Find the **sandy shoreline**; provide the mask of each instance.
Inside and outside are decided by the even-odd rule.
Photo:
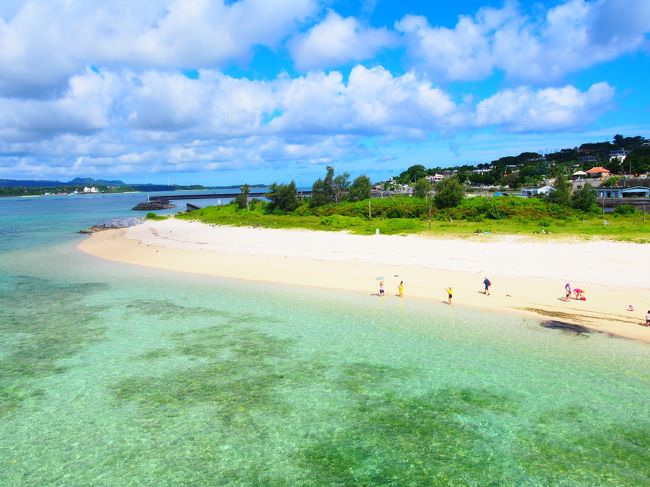
[[[439,301],[446,300],[445,288],[449,285],[454,288],[454,303],[486,309],[532,313],[539,317],[581,325],[594,330],[650,343],[650,328],[640,326],[650,305],[650,248],[637,244],[602,241],[575,242],[553,241],[530,241],[513,237],[497,238],[443,239],[414,236],[359,236],[336,232],[321,232],[216,226],[172,219],[163,221],[149,221],[131,228],[95,233],[78,245],[82,251],[100,258],[162,269],[265,282],[328,288],[368,294],[378,293],[377,276],[385,276],[386,299],[395,299],[399,280],[405,281],[405,300],[412,296]],[[561,301],[565,281],[587,290],[587,301]],[[491,296],[482,294],[482,281],[486,275],[493,284]],[[626,311],[628,304],[634,304],[635,312]]]

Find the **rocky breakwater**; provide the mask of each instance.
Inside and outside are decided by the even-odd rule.
[[[169,209],[177,207],[172,204],[167,200],[162,200],[160,201],[151,201],[139,203],[131,209],[133,210],[140,211],[147,211]]]
[[[105,230],[112,229],[126,228],[142,223],[144,219],[136,217],[128,217],[124,218],[120,218],[109,220],[101,224],[94,225],[87,229],[80,230],[79,233],[85,234],[89,234]]]

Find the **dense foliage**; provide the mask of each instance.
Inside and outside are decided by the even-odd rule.
[[[573,193],[571,197],[571,206],[576,209],[586,212],[592,211],[597,205],[597,197],[595,189],[588,185],[584,185]]]
[[[420,198],[426,198],[432,189],[432,184],[425,178],[421,178],[415,183],[414,190],[414,196]]]
[[[325,177],[317,179],[312,186],[312,193],[309,201],[310,206],[314,208],[333,203],[340,203],[346,200],[355,201],[364,200],[370,198],[371,192],[371,180],[365,175],[357,177],[351,184],[349,179],[350,175],[346,172],[336,176],[332,166],[327,166]]]
[[[334,187],[334,168],[330,166],[327,166],[326,171],[326,176],[322,179],[320,178],[315,181],[312,186],[312,191],[310,203],[314,207],[324,205],[335,201]]]
[[[432,208],[425,199],[397,196],[355,202],[345,201],[339,204],[329,204],[314,208],[306,201],[290,212],[270,211],[271,203],[262,201],[250,204],[250,210],[240,209],[235,204],[208,208],[178,215],[179,218],[203,221],[207,223],[278,228],[299,228],[336,231],[344,230],[359,234],[374,234],[377,228],[383,234],[402,234],[424,232],[448,235],[465,235],[489,232],[494,233],[531,235],[542,233],[576,236],[597,236],[641,242],[650,242],[650,222],[644,222],[642,214],[625,205],[608,217],[608,224],[604,225],[600,211],[585,212],[572,207],[555,204],[541,198],[497,197],[475,197],[463,199],[457,207],[442,209]]]
[[[540,185],[544,179],[555,173],[571,174],[577,170],[587,170],[596,165],[604,166],[615,174],[641,174],[650,172],[650,140],[640,136],[628,137],[616,134],[611,142],[586,143],[576,147],[563,149],[545,154],[534,152],[523,152],[518,155],[505,156],[490,162],[476,165],[463,165],[445,168],[439,167],[426,168],[421,165],[414,165],[395,178],[399,183],[412,183],[420,178],[422,174],[429,175],[437,173],[447,174],[454,172],[461,183],[468,183],[475,186],[486,185],[494,185],[515,188]],[[623,161],[617,158],[610,158],[610,152],[625,150],[627,155]]]
[[[247,184],[243,184],[240,189],[240,192],[234,200],[234,203],[237,204],[240,209],[248,208],[249,202],[250,186]]]
[[[476,167],[467,165],[454,168],[457,176],[449,176],[449,170],[413,165],[385,184],[397,187],[402,183],[413,188],[413,197],[405,195],[371,199],[371,180],[366,176],[360,176],[351,182],[349,173],[336,174],[333,167],[327,166],[325,176],[313,182],[311,198],[299,199],[295,184],[272,184],[267,195],[268,201],[248,201],[249,186],[245,184],[233,204],[226,207],[208,208],[179,216],[213,223],[288,228],[304,228],[324,230],[345,230],[361,234],[421,232],[456,234],[495,232],[520,234],[555,233],[570,235],[596,235],[650,242],[650,225],[646,224],[645,217],[628,205],[620,206],[606,221],[599,210],[595,190],[588,184],[574,191],[567,177],[577,166],[576,161],[580,154],[595,154],[599,157],[609,157],[609,151],[625,148],[632,167],[643,168],[650,156],[647,140],[641,137],[625,137],[616,135],[613,143],[584,144],[580,147],[558,151],[544,156],[534,152],[524,152],[516,156],[508,156]],[[544,198],[522,198],[509,196],[465,198],[465,184],[503,184],[515,187],[524,184],[536,184],[554,175],[553,190]],[[446,177],[432,187],[426,176],[446,172]],[[632,178],[619,179],[611,178],[610,185],[636,183]],[[428,196],[433,190],[435,207]]]
[[[268,207],[269,211],[290,212],[294,211],[299,205],[296,186],[293,180],[290,184],[278,184],[274,183],[270,186],[270,190],[266,197],[270,200]]]
[[[455,176],[450,178],[447,178],[437,183],[435,198],[436,205],[439,209],[450,208],[458,206],[464,197],[464,190],[458,179]]]
[[[564,174],[560,173],[555,177],[555,180],[553,190],[549,192],[546,198],[549,202],[557,204],[566,206],[570,205],[571,201],[571,188]]]
[[[371,195],[371,191],[372,187],[370,177],[363,175],[356,178],[353,182],[350,188],[348,195],[348,199],[351,201],[360,201],[364,200],[369,199]]]

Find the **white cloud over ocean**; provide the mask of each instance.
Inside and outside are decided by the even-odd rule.
[[[0,177],[92,174],[107,175],[232,170],[257,167],[289,169],[296,164],[321,164],[369,156],[363,139],[424,143],[432,137],[448,137],[487,128],[498,132],[535,133],[581,130],[614,108],[620,91],[604,77],[580,83],[565,80],[567,75],[631,53],[645,53],[650,29],[650,3],[637,0],[570,0],[533,15],[513,3],[466,13],[452,26],[440,26],[424,15],[408,14],[384,26],[335,12],[330,1],[322,5],[315,0],[243,0],[236,2],[197,0],[170,0],[144,3],[46,0],[4,3],[0,8]],[[266,56],[278,56],[268,75],[257,67],[260,47]],[[476,90],[476,84],[497,73],[505,74],[502,84]],[[228,66],[237,66],[237,74],[228,74]]]
[[[363,136],[380,136],[390,139],[422,140],[435,131],[454,131],[489,125],[513,131],[562,129],[583,123],[612,101],[614,89],[605,83],[596,84],[583,93],[575,87],[504,90],[475,104],[457,103],[445,92],[412,72],[396,77],[382,67],[370,68],[359,65],[352,69],[346,82],[341,72],[314,72],[298,77],[261,81],[233,78],[216,71],[201,71],[199,79],[190,79],[179,73],[144,72],[98,73],[91,71],[72,79],[70,88],[58,98],[50,100],[0,98],[0,135],[4,141],[4,150],[14,153],[68,154],[73,162],[80,157],[95,169],[113,159],[121,171],[134,172],[153,168],[159,171],[190,170],[193,164],[205,168],[239,167],[242,163],[259,164],[296,160],[310,162],[329,161],[355,147]],[[89,169],[79,164],[72,169]]]

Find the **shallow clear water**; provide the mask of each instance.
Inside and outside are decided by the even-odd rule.
[[[423,301],[255,284],[168,273],[101,261],[76,252],[77,230],[110,218],[128,215],[133,195],[90,200],[0,199],[0,485],[639,485],[650,484],[650,346],[596,334],[579,335],[543,328],[538,322]]]

